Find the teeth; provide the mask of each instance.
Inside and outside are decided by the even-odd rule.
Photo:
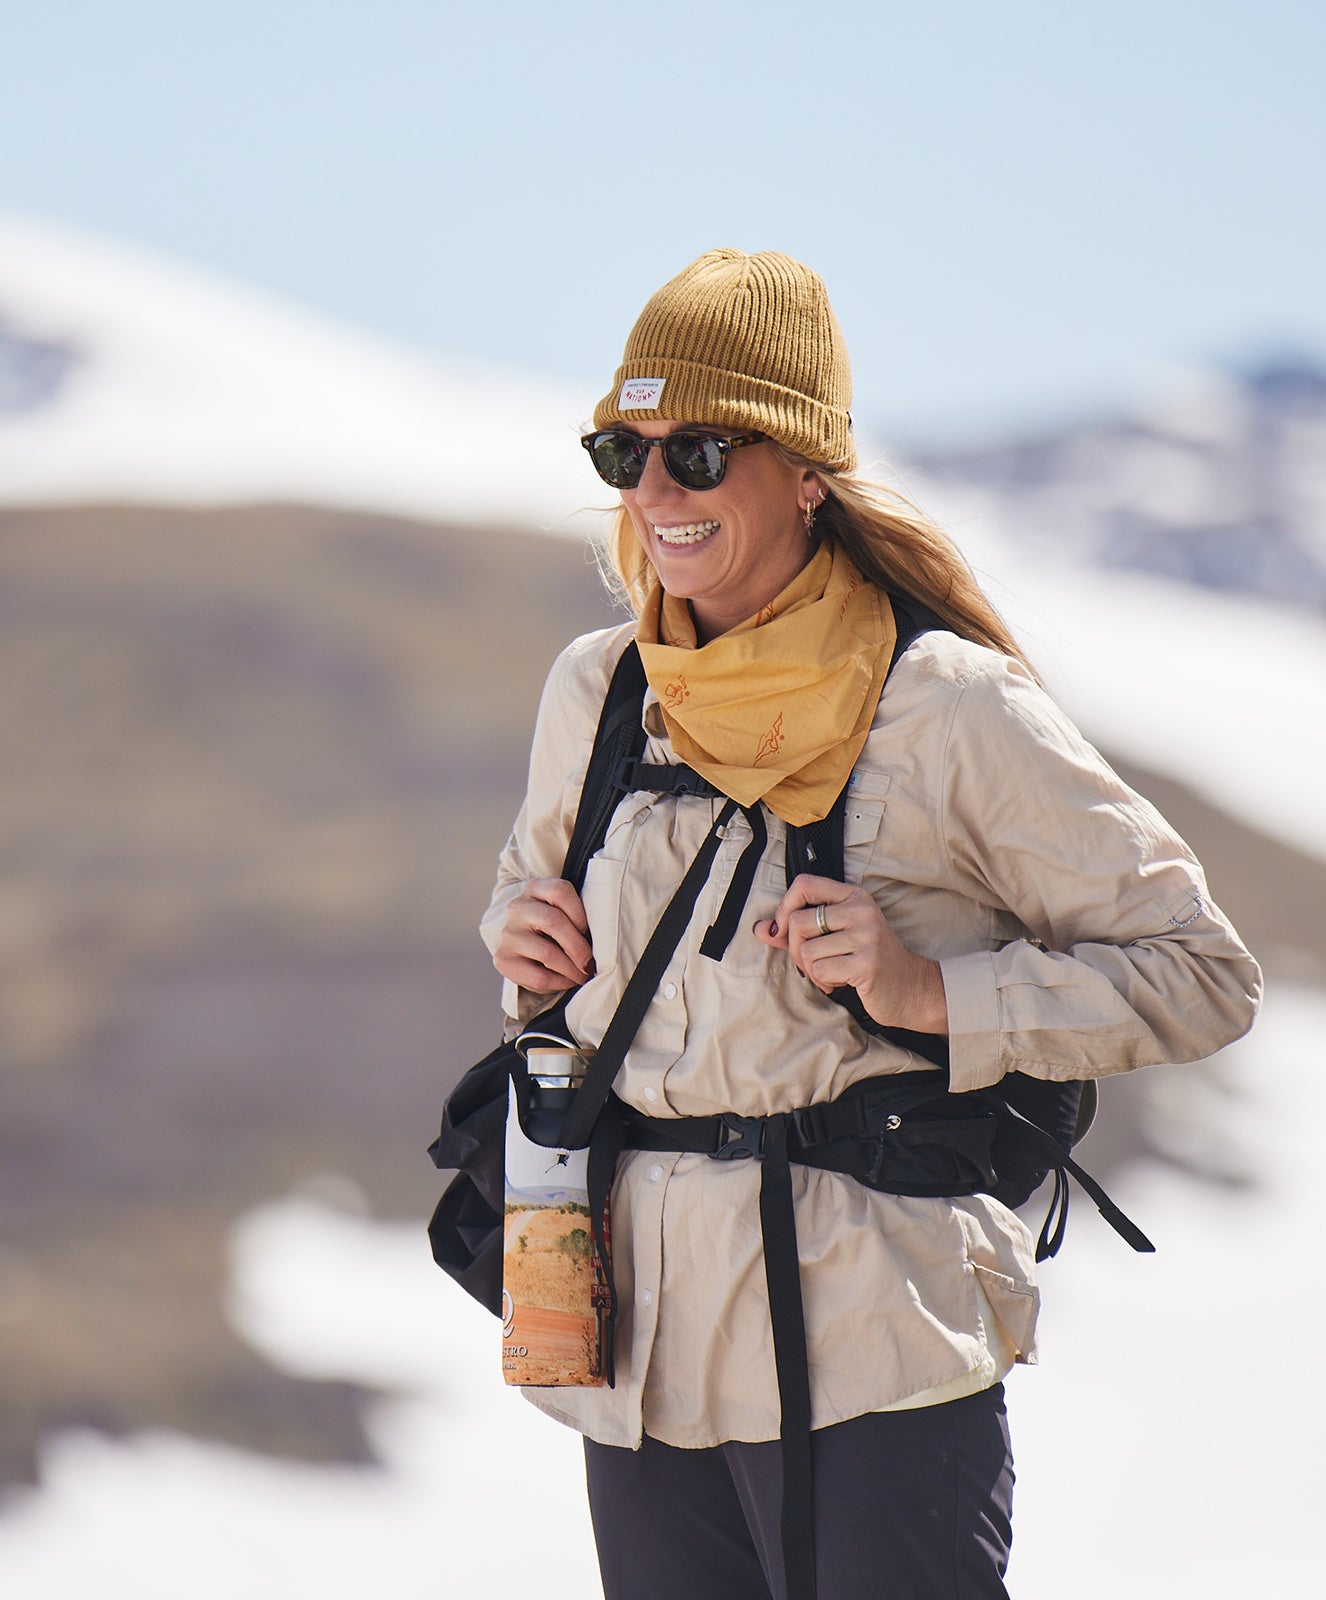
[[[684,525],[664,526],[654,525],[654,531],[659,540],[666,544],[681,545],[697,543],[705,539],[718,529],[719,523],[713,520]]]

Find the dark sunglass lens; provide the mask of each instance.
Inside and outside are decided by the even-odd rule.
[[[681,484],[692,489],[705,489],[715,487],[722,479],[724,467],[723,452],[715,438],[698,434],[678,433],[667,437],[664,447],[665,455],[671,475]]]
[[[644,453],[639,440],[630,434],[615,432],[605,432],[596,435],[592,443],[591,454],[595,466],[601,476],[613,487],[631,489],[638,484],[643,473]]]

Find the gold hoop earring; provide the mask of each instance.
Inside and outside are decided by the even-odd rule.
[[[806,534],[809,537],[813,536],[813,525],[818,502],[812,498],[808,500],[803,509],[803,521]]]

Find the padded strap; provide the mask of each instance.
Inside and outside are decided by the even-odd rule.
[[[735,801],[728,801],[717,817],[691,865],[656,926],[597,1049],[588,1066],[586,1075],[568,1112],[563,1132],[563,1146],[574,1150],[588,1145],[595,1120],[607,1101],[612,1084],[691,917],[700,892],[709,875],[726,826],[738,809]]]
[[[803,827],[786,828],[785,870],[788,884],[801,872],[845,882],[844,834],[846,805],[851,779],[825,818]],[[854,988],[843,986],[831,992],[830,998],[846,1010],[866,1034],[885,1039],[947,1071],[950,1062],[947,1037],[885,1026],[870,1017]],[[918,636],[931,631],[947,631],[947,625],[924,605],[909,597],[890,594],[897,634],[887,673],[891,673],[903,652]]]
[[[581,799],[561,875],[580,892],[589,860],[601,846],[620,795],[614,780],[623,761],[640,755],[645,747],[645,734],[641,718],[646,677],[638,648],[632,639],[617,662],[601,712],[581,794]]]

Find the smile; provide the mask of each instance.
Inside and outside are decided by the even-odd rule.
[[[701,542],[713,534],[720,526],[719,521],[710,520],[701,522],[683,525],[667,526],[654,525],[653,531],[660,542],[670,545],[688,545]]]

